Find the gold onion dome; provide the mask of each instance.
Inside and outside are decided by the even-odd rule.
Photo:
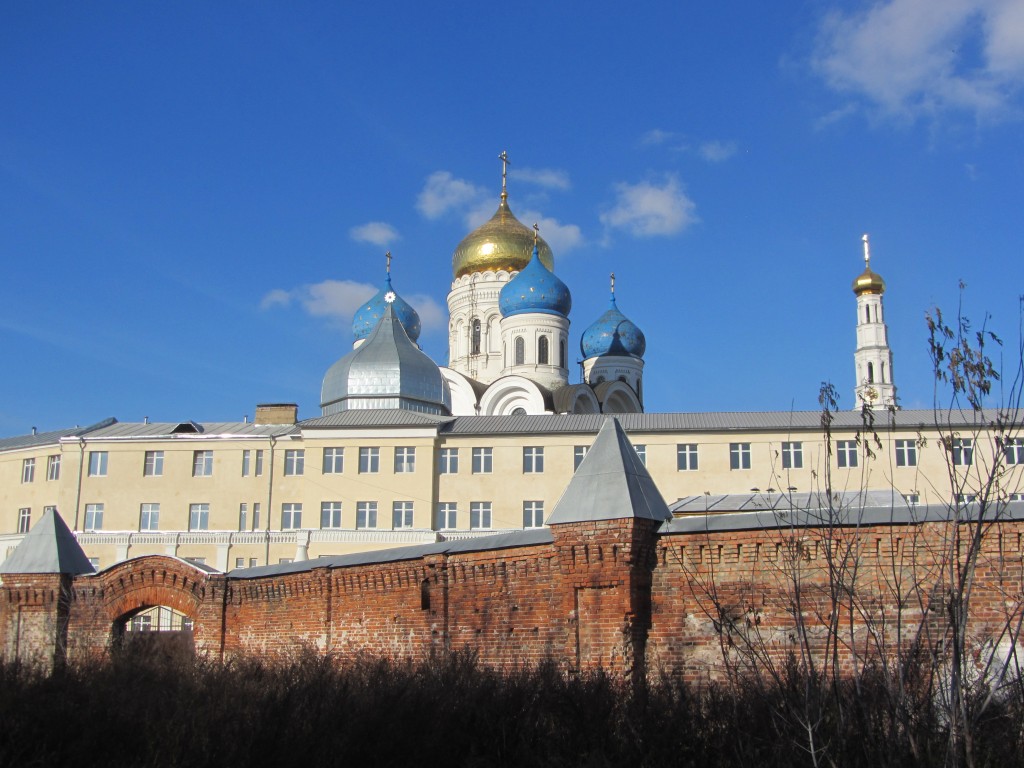
[[[885,290],[885,283],[882,277],[870,269],[870,255],[868,235],[866,233],[862,238],[864,248],[865,270],[853,281],[852,288],[853,292],[857,295],[868,294],[882,294]]]
[[[500,204],[492,218],[462,239],[454,252],[452,263],[454,279],[476,272],[507,270],[520,271],[530,262],[533,250],[533,231],[521,223],[511,211],[503,194]],[[550,271],[554,269],[553,254],[549,245],[540,237],[537,242],[539,259]]]

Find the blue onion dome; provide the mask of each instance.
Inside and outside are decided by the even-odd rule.
[[[389,271],[386,278],[384,287],[355,313],[352,328],[355,340],[364,339],[368,337],[383,316],[389,303],[394,314],[401,323],[410,339],[415,343],[421,334],[421,323],[418,313],[403,299],[394,292]]]
[[[606,356],[626,356],[642,358],[646,349],[646,341],[643,332],[617,308],[613,286],[609,308],[583,334],[581,341],[581,351],[585,359]]]
[[[499,296],[499,308],[503,317],[529,313],[557,314],[564,317],[569,314],[572,302],[569,289],[540,259],[538,245],[534,244],[531,261],[510,281],[502,287]]]

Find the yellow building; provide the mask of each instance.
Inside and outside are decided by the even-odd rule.
[[[542,526],[608,414],[616,414],[675,515],[773,508],[781,499],[804,493],[882,491],[920,503],[969,501],[979,478],[997,461],[1006,465],[997,491],[1017,498],[1024,447],[1021,438],[997,441],[986,427],[994,415],[972,417],[896,409],[892,365],[882,310],[883,280],[871,269],[865,240],[865,270],[853,284],[857,302],[856,397],[860,410],[835,413],[826,436],[820,412],[707,413],[643,413],[643,333],[615,306],[613,281],[610,309],[582,333],[583,381],[569,384],[566,351],[570,299],[567,287],[554,276],[551,249],[512,216],[504,189],[494,219],[464,239],[455,251],[450,309],[450,368],[440,368],[418,349],[419,317],[393,290],[389,272],[383,290],[355,314],[353,351],[331,366],[324,380],[321,417],[299,421],[295,405],[258,405],[254,423],[121,423],[112,419],[87,427],[0,439],[0,560],[4,559],[49,506],[57,508],[97,568],[145,554],[169,554],[224,570]],[[873,414],[873,428],[865,425],[863,414]]]

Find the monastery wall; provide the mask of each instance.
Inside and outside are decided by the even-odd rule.
[[[365,653],[403,659],[424,659],[435,653],[471,649],[486,664],[501,666],[556,658],[566,669],[602,667],[620,675],[670,673],[696,682],[751,668],[782,665],[790,653],[808,652],[820,661],[833,658],[842,666],[906,651],[914,641],[932,649],[943,642],[948,615],[950,555],[957,551],[955,526],[942,522],[847,528],[794,528],[692,533],[658,532],[655,521],[628,519],[555,525],[551,544],[434,554],[408,559],[241,578],[206,572],[176,558],[149,556],[130,560],[98,574],[80,577],[5,574],[0,592],[0,647],[5,657],[48,665],[84,661],[115,648],[124,620],[145,607],[165,604],[193,619],[195,651],[220,659],[241,653],[270,657],[291,655],[305,648],[345,655]],[[1015,633],[1022,606],[1024,522],[1009,519],[987,527],[974,575],[969,643],[980,665],[991,655],[1009,651],[1007,629]],[[835,616],[835,631],[828,631],[829,616]]]

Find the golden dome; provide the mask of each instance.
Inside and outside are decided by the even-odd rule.
[[[882,277],[868,268],[852,282],[852,289],[856,295],[869,294],[882,294],[885,289],[885,283]]]
[[[870,268],[870,255],[869,238],[868,234],[864,234],[862,238],[864,254],[865,268],[864,272],[853,281],[852,288],[855,294],[859,296],[863,294],[882,294],[885,290],[885,283],[881,276],[873,272]]]
[[[507,270],[520,271],[531,261],[535,233],[519,221],[512,213],[503,194],[500,205],[491,219],[469,234],[460,242],[454,252],[452,262],[453,275],[455,279],[476,272]],[[550,271],[554,269],[553,255],[549,245],[541,238],[537,238],[538,252],[541,261]]]

